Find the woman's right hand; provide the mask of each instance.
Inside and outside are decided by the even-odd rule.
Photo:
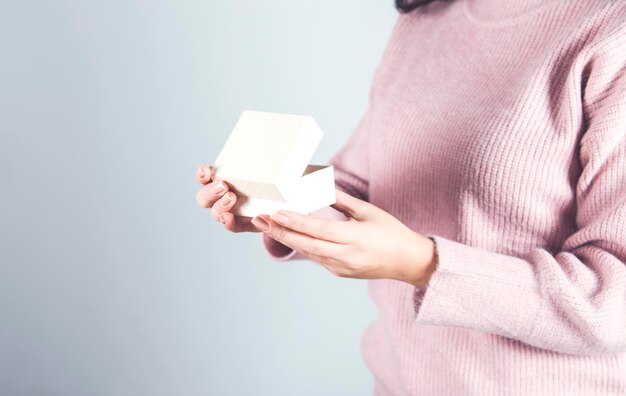
[[[201,164],[196,171],[196,178],[202,187],[198,192],[196,196],[196,200],[201,207],[211,209],[211,214],[214,220],[222,222],[227,230],[233,232],[260,232],[251,221],[253,219],[246,217],[234,216],[230,211],[237,201],[237,197],[235,193],[229,190],[229,186],[225,181],[212,181],[212,169],[209,165]]]

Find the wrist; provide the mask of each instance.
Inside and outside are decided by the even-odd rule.
[[[407,263],[401,280],[414,286],[420,288],[426,288],[432,275],[436,271],[437,261],[436,243],[434,239],[415,233],[415,243],[412,244],[411,254],[408,255],[409,258]]]

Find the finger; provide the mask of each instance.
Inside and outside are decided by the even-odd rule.
[[[335,259],[327,257],[317,256],[312,254],[308,256],[307,257],[313,261],[317,262],[319,264],[327,270],[336,275],[337,275],[338,270],[336,269],[341,267],[341,263],[339,262]]]
[[[200,184],[205,185],[209,183],[211,181],[212,177],[212,169],[209,165],[203,164],[202,164],[197,168],[196,172],[196,176],[195,174],[197,180]]]
[[[364,201],[354,197],[340,190],[336,190],[336,203],[330,206],[357,220],[361,220],[365,219],[370,212],[369,208],[370,204]]]
[[[211,208],[211,214],[214,220],[218,221],[223,213],[230,211],[236,202],[237,198],[233,192],[228,192],[221,197]]]
[[[222,181],[216,181],[218,182],[213,182],[206,185],[199,190],[196,196],[196,200],[199,205],[204,208],[208,208],[213,206],[217,200],[221,198],[229,189],[228,184]]]
[[[297,232],[282,226],[272,220],[266,215],[256,216],[252,221],[255,225],[261,229],[266,229],[265,233],[273,239],[307,256],[315,256],[333,258],[341,257],[345,252],[344,245],[338,244],[331,242],[314,238],[310,236],[303,234]],[[260,223],[265,221],[265,224]]]
[[[220,215],[219,219],[224,225],[224,226],[228,231],[236,233],[245,232],[260,232],[252,223],[250,218],[237,216],[230,212],[225,212]]]
[[[333,264],[329,263],[325,260],[320,262],[319,262],[325,269],[333,275],[336,276],[341,277],[345,277],[346,275],[344,272],[339,269],[341,267],[338,267]]]
[[[311,216],[288,211],[281,210],[272,215],[271,219],[281,225],[297,232],[328,241],[338,243],[347,243],[351,241],[353,236],[349,231],[349,227],[353,224],[348,224],[347,222]]]
[[[318,263],[334,276],[341,277],[353,277],[356,275],[349,269],[345,268],[345,265],[341,262],[337,260],[332,258],[310,255],[308,258]]]

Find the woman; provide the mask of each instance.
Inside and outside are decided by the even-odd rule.
[[[367,331],[363,341],[364,356],[376,379],[376,395],[536,395],[626,395],[626,2],[606,0],[456,0],[429,2],[418,7],[400,4],[405,12],[399,18],[372,85],[369,108],[346,146],[333,159],[339,192],[334,218],[344,214],[349,221],[281,212],[247,221],[229,213],[237,198],[224,183],[211,183],[210,167],[202,165],[197,172],[203,185],[197,200],[231,231],[262,231],[269,252],[281,260],[304,254],[339,276],[371,279],[369,288],[381,315]]]

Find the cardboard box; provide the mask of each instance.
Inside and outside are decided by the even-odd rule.
[[[305,214],[335,203],[335,193],[334,170],[332,166],[310,165],[309,162],[324,134],[312,117],[306,116],[249,111],[244,111],[227,141],[213,165],[215,169],[214,179],[226,181],[239,198],[232,212],[237,215],[251,217],[261,214],[272,214],[277,211],[283,209]]]

